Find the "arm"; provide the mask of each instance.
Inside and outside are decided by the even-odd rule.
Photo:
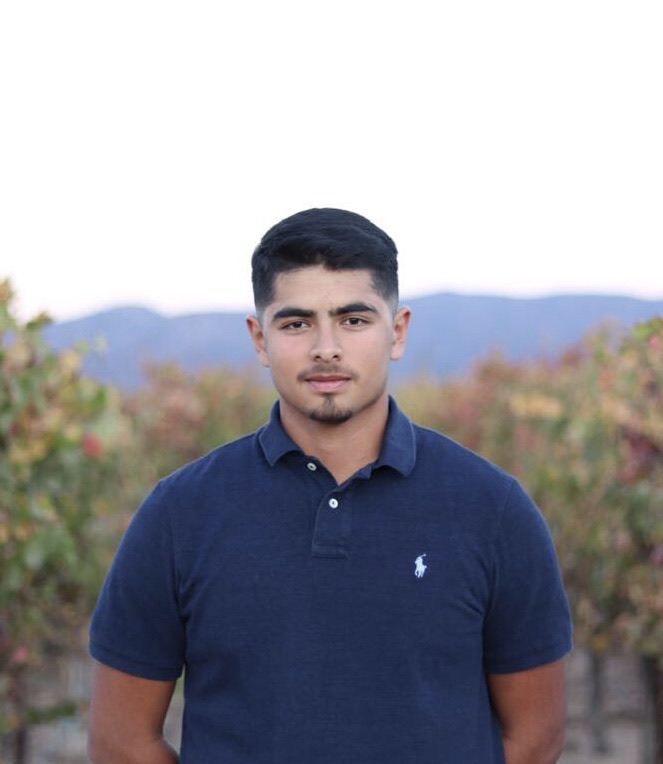
[[[175,681],[158,681],[146,679],[121,672],[96,662],[93,683],[89,718],[88,753],[91,762],[99,764],[177,764],[179,757],[163,738],[163,725],[175,685]]]
[[[563,659],[528,670],[501,674],[492,674],[487,677],[492,702],[501,726],[506,764],[554,764],[561,754],[564,742],[565,712],[565,668]]]

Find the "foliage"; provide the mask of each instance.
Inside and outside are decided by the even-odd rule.
[[[80,374],[82,349],[69,349],[57,355],[43,341],[40,330],[49,322],[44,314],[22,323],[14,313],[13,294],[8,282],[0,282],[0,734],[7,734],[49,714],[48,709],[30,709],[24,701],[23,682],[26,672],[37,664],[44,651],[54,652],[66,646],[85,622],[110,552],[99,531],[117,488],[118,463],[113,450],[127,435],[118,394]]]
[[[555,363],[541,362],[519,366],[495,357],[483,361],[468,379],[436,385],[428,382],[406,387],[401,395],[404,406],[415,419],[448,433],[497,462],[520,478],[545,513],[552,531],[574,616],[576,645],[587,647],[595,657],[611,648],[629,648],[642,656],[656,750],[655,761],[663,763],[663,319],[658,318],[634,327],[633,332],[619,338],[605,327],[562,355]]]
[[[274,393],[252,372],[239,373],[225,368],[204,370],[196,374],[189,374],[173,364],[157,364],[146,367],[147,385],[125,399],[125,410],[134,423],[136,434],[135,446],[142,455],[151,482],[219,445],[246,434],[265,422],[274,399]]]
[[[574,612],[577,642],[601,651],[612,645],[627,645],[646,655],[663,659],[663,385],[663,319],[654,319],[621,338],[604,328],[553,362],[542,361],[525,365],[510,364],[496,356],[483,360],[467,379],[443,383],[422,382],[404,387],[398,394],[405,408],[415,419],[447,433],[490,458],[520,478],[542,508],[551,526]]]

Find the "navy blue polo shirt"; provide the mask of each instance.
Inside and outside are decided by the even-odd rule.
[[[255,433],[221,447],[160,481],[133,517],[106,578],[91,624],[90,652],[97,660],[127,673],[158,680],[173,680],[185,671],[185,702],[181,755],[182,764],[494,764],[504,761],[499,729],[489,701],[485,674],[524,670],[560,658],[572,648],[570,618],[551,539],[542,516],[514,478],[441,434],[412,424],[391,399],[386,431],[379,459],[340,485],[318,460],[303,453],[281,428],[277,403],[267,424]]]

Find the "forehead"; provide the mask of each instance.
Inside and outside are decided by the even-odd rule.
[[[270,307],[281,305],[285,303],[301,305],[303,307],[308,304],[323,302],[329,305],[358,299],[385,302],[375,290],[371,271],[364,269],[329,270],[320,264],[280,273],[276,277],[274,283],[274,295]]]

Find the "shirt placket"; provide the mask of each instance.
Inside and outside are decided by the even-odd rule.
[[[316,492],[315,518],[312,542],[312,554],[313,558],[344,559],[348,557],[347,516],[350,506],[349,492],[346,485],[338,486],[328,472],[319,464],[308,458],[306,465],[322,493]]]

